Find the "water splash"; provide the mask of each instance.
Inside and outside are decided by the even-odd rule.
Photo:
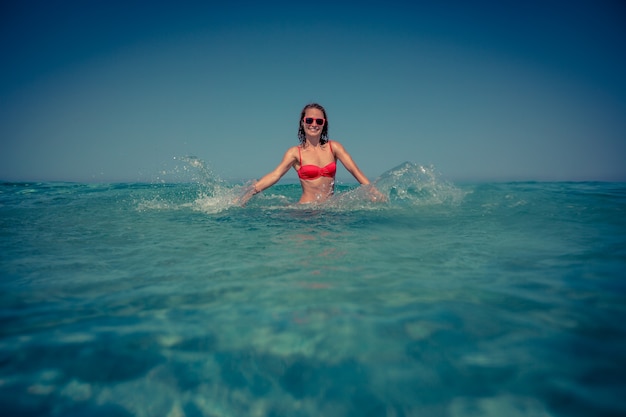
[[[319,204],[298,205],[297,200],[300,190],[296,185],[276,186],[251,200],[248,205],[255,207],[282,209],[287,208],[308,210],[315,207],[333,211],[378,210],[394,207],[401,207],[459,203],[465,194],[448,181],[442,179],[433,166],[424,166],[409,162],[405,162],[384,173],[371,186],[338,186],[334,198]],[[180,164],[170,171],[163,173],[162,183],[188,184],[183,188],[177,187],[179,195],[160,196],[148,206],[157,208],[170,209],[189,208],[209,214],[214,214],[239,206],[239,200],[252,183],[240,184],[228,183],[222,179],[202,160],[193,155],[174,158]],[[386,197],[387,201],[372,198],[381,194]]]
[[[183,189],[183,195],[171,196],[163,201],[162,196],[155,207],[164,207],[168,209],[179,208],[186,208],[212,214],[221,212],[237,204],[237,200],[244,191],[244,186],[229,184],[216,174],[206,162],[195,156],[183,156],[173,158],[178,163],[173,169],[162,171],[158,181],[164,183],[188,184]],[[171,197],[177,202],[172,204]]]
[[[451,183],[443,179],[432,165],[428,166],[419,165],[411,162],[404,162],[381,175],[373,184],[385,195],[387,195],[391,204],[426,205],[448,203],[458,203],[465,194]]]
[[[212,195],[226,186],[225,181],[220,178],[204,161],[195,156],[184,156],[175,158],[173,159],[183,162],[183,165],[176,168],[179,173],[183,173],[188,176],[191,181],[199,185],[207,195]]]

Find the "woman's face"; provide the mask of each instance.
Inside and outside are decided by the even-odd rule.
[[[301,122],[305,133],[307,136],[316,137],[320,136],[323,128],[326,121],[324,117],[324,113],[320,110],[315,108],[309,108],[305,110],[305,114],[303,120]],[[321,124],[317,124],[320,119],[324,122]],[[305,123],[310,120],[313,123]]]

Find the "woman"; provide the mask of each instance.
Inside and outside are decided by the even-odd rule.
[[[240,199],[240,204],[244,205],[251,197],[275,184],[292,166],[298,174],[302,188],[302,195],[298,203],[323,202],[333,195],[336,169],[336,160],[340,161],[359,183],[365,185],[370,184],[369,180],[361,171],[348,153],[340,143],[328,139],[328,121],[325,110],[322,106],[316,103],[305,105],[301,113],[298,134],[300,145],[289,148],[278,166],[254,184]],[[370,191],[373,200],[384,200],[384,196],[373,187]]]

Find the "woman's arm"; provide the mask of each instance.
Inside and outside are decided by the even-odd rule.
[[[354,177],[360,184],[369,184],[370,182],[353,160],[351,156],[340,143],[332,140],[332,148],[337,159],[341,161],[344,166]]]
[[[370,181],[363,173],[355,163],[350,155],[341,144],[335,141],[332,141],[332,148],[336,156],[344,166],[354,177],[361,185],[368,185],[368,192],[372,201],[387,201],[387,197],[381,193],[374,185],[370,185]]]
[[[296,148],[292,146],[285,154],[279,165],[273,170],[254,183],[239,200],[239,204],[243,206],[254,195],[270,187],[280,180],[285,174],[294,164],[298,160],[295,152]]]

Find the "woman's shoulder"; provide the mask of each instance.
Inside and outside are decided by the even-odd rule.
[[[285,156],[288,157],[297,158],[299,154],[299,151],[300,145],[296,145],[288,148],[285,153]]]
[[[301,149],[301,145],[297,145],[295,146],[289,147],[286,152],[287,153],[298,153],[299,149]]]
[[[342,150],[344,149],[343,145],[339,142],[335,140],[330,140],[330,138],[328,142],[333,150],[337,149]]]

